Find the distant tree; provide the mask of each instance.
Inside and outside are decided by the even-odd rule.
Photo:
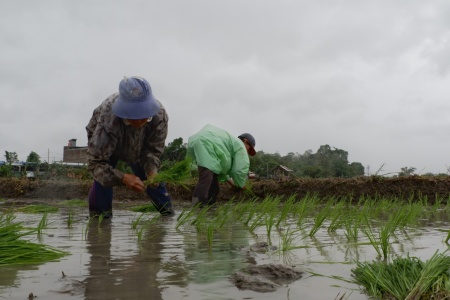
[[[10,164],[15,163],[13,162],[18,162],[18,156],[16,152],[10,152],[5,150],[5,155],[6,161]]]
[[[402,168],[401,169],[401,170],[398,175],[400,177],[405,176],[409,176],[414,175],[414,171],[417,169],[414,167],[404,167]]]
[[[177,162],[181,161],[186,158],[187,146],[187,145],[183,143],[183,139],[181,137],[175,139],[165,147],[164,151],[160,158],[161,164],[161,170],[163,170],[167,169],[171,167]]]
[[[262,151],[258,151],[256,155],[251,157],[250,158],[250,170],[254,172],[260,176],[261,177],[266,178],[270,177],[270,171],[275,167],[281,164],[281,157],[279,153],[271,154],[265,153]]]
[[[161,157],[161,161],[166,161],[177,162],[183,160],[186,156],[187,148],[185,144],[183,144],[183,139],[180,137],[175,139],[165,147],[164,151]]]
[[[0,166],[0,177],[11,177],[13,174],[12,170],[12,166],[10,164],[7,164]]]
[[[36,152],[32,151],[31,151],[27,158],[26,162],[37,163],[37,164],[41,163],[41,159],[39,155]]]
[[[363,165],[358,162],[348,163],[348,151],[325,145],[321,145],[315,154],[312,150],[308,150],[303,154],[290,152],[285,156],[280,156],[279,153],[271,154],[258,151],[256,156],[250,157],[250,169],[261,177],[269,177],[273,168],[279,165],[283,165],[293,170],[293,175],[299,177],[323,178],[330,177],[347,177],[363,176],[365,170]]]
[[[350,177],[357,176],[363,176],[365,171],[364,166],[360,163],[358,162],[354,162],[349,165],[350,173]]]
[[[314,165],[312,166],[306,166],[303,171],[303,175],[307,177],[315,178],[319,178],[322,172],[322,169],[318,166],[314,166]]]

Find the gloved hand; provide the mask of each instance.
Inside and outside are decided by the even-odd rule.
[[[127,187],[128,188],[138,192],[143,192],[144,190],[144,184],[139,177],[136,176],[131,174],[124,174],[122,181]]]

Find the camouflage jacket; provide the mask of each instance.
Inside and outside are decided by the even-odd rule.
[[[112,112],[112,106],[118,97],[117,93],[110,96],[98,107],[94,110],[92,118],[86,127],[88,139],[88,167],[95,180],[105,187],[109,187],[123,184],[122,180],[124,173],[112,167],[110,162],[120,160],[127,163],[138,164],[143,167],[147,174],[151,171],[156,172],[160,165],[160,157],[163,151],[168,130],[168,115],[165,109],[162,105],[159,113],[149,122],[141,128],[134,128],[133,126],[125,124],[124,120],[116,116]]]

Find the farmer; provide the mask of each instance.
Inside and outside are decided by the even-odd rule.
[[[89,123],[86,128],[88,139],[88,168],[94,178],[94,182],[89,194],[89,212],[93,216],[102,214],[105,218],[112,217],[113,186],[125,185],[129,189],[139,192],[146,191],[157,210],[163,215],[172,215],[173,211],[171,201],[165,189],[165,184],[161,183],[157,187],[151,186],[145,187],[143,181],[156,175],[160,164],[160,157],[163,151],[168,129],[168,116],[166,110],[158,100],[154,98],[150,85],[144,78],[136,77],[126,77],[119,83],[119,92],[113,94],[103,101],[101,105],[95,109]],[[115,168],[119,160],[123,161],[130,166],[134,174],[125,173]]]
[[[197,164],[199,175],[199,179],[193,192],[192,205],[196,206],[199,202],[201,206],[214,204],[219,192],[219,181],[226,181],[233,186],[240,188],[244,188],[248,178],[249,166],[249,156],[255,156],[255,139],[250,133],[244,133],[237,137],[233,136],[224,130],[208,124],[202,128],[199,132],[191,136],[188,141],[187,154]]]

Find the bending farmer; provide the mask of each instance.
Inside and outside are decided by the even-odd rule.
[[[86,128],[88,139],[88,168],[95,179],[89,195],[89,209],[91,215],[102,215],[106,217],[112,217],[113,186],[125,185],[130,189],[139,192],[146,191],[155,206],[161,214],[168,215],[173,214],[171,202],[163,183],[155,188],[145,187],[143,181],[152,176],[156,175],[160,164],[160,157],[163,151],[168,128],[168,116],[162,104],[154,98],[150,85],[145,79],[137,77],[124,78],[119,85],[119,92],[111,95],[98,106],[94,111],[89,123]],[[125,173],[115,168],[119,160],[129,164],[134,174]]]
[[[215,203],[219,190],[219,181],[227,181],[231,184],[244,189],[248,176],[249,168],[250,164],[248,155],[255,156],[255,139],[250,133],[244,133],[237,137],[230,134],[224,130],[211,125],[207,125],[188,139],[187,156],[193,159],[197,163],[199,174],[199,179],[193,193],[192,205],[196,205],[199,201],[201,206]]]

